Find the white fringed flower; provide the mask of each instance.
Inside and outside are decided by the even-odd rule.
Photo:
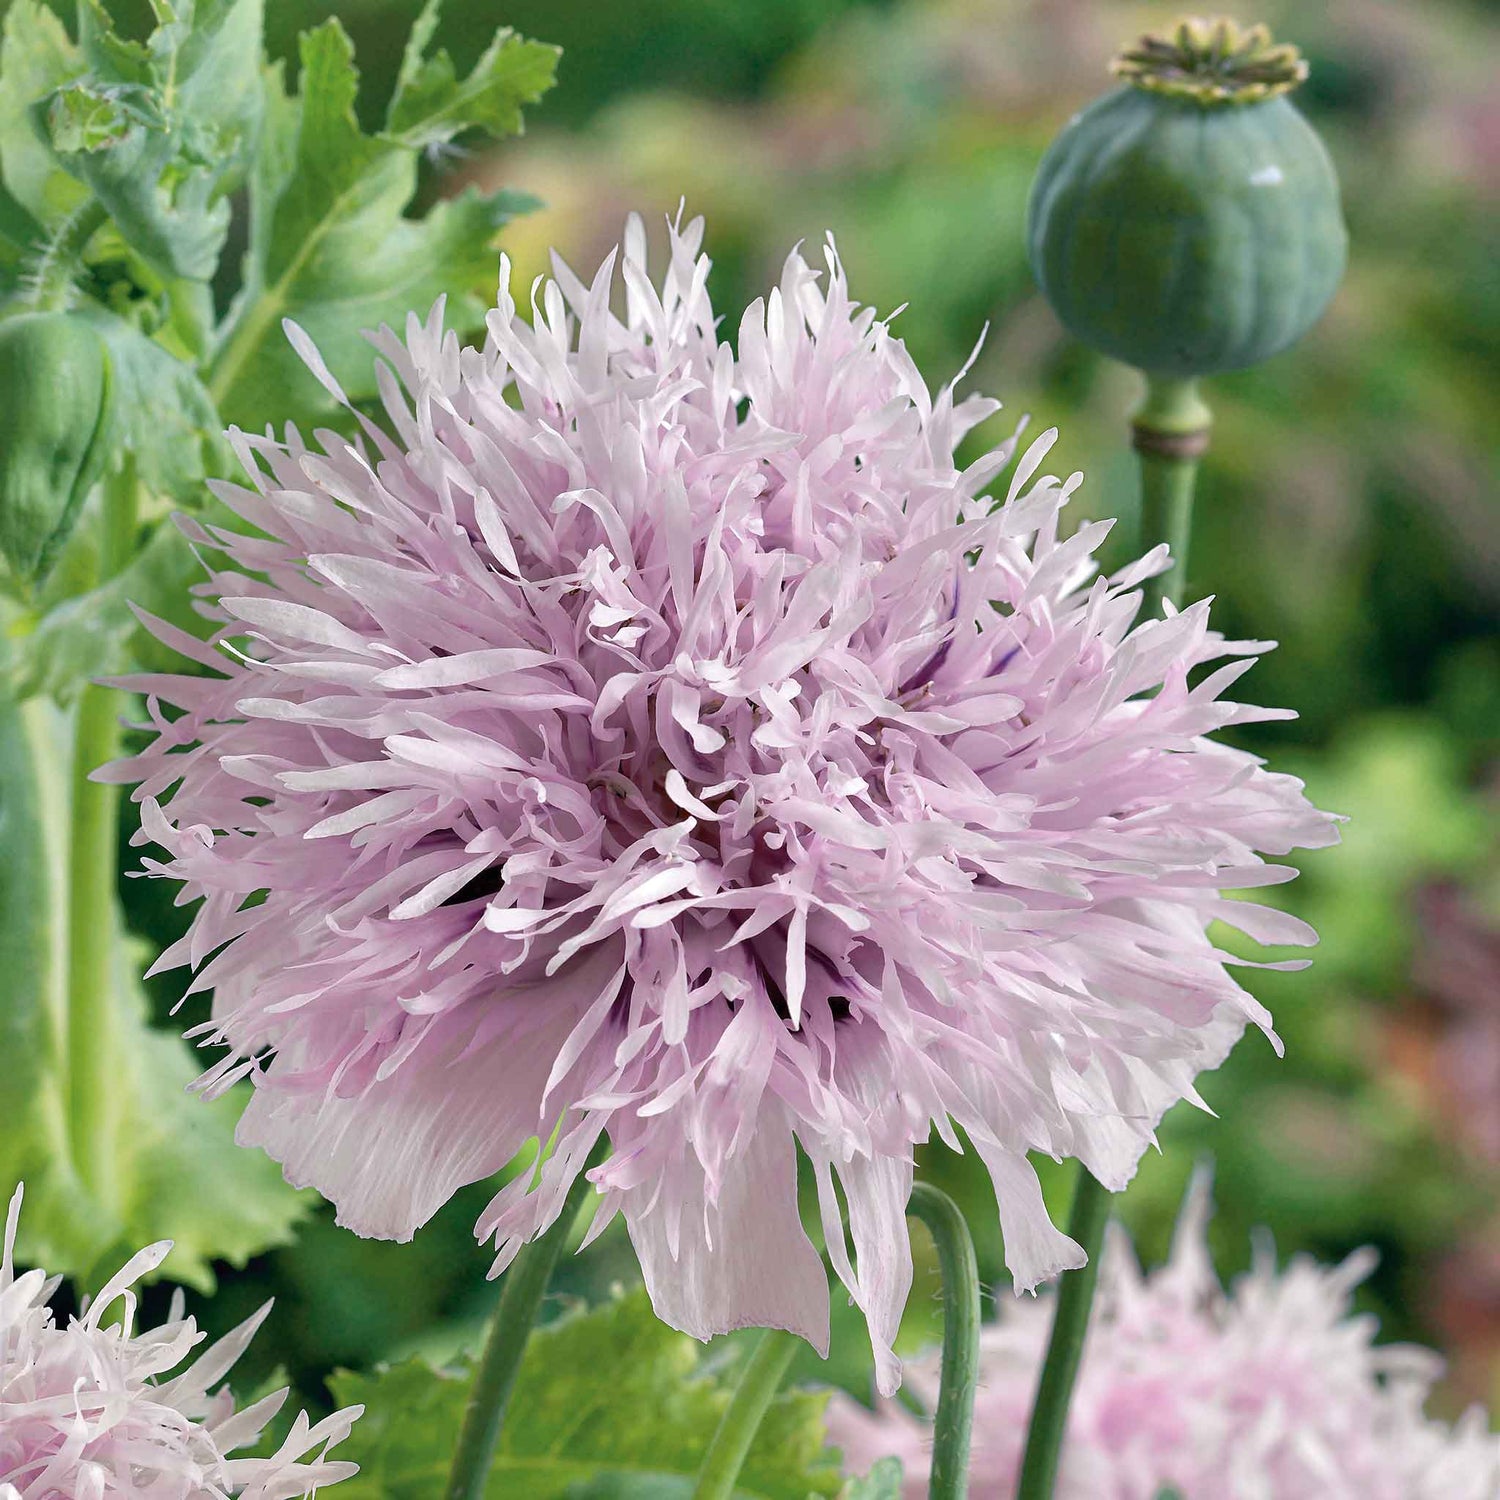
[[[587,287],[560,262],[526,317],[505,278],[483,348],[467,348],[434,317],[375,337],[388,430],[369,424],[362,439],[232,436],[251,484],[218,491],[254,533],[188,525],[212,571],[199,590],[215,642],[153,627],[209,673],[134,677],[156,738],[104,777],[137,782],[150,872],[179,880],[198,915],[159,967],[190,963],[215,1003],[204,1037],[229,1049],[201,1080],[208,1093],[251,1080],[238,1140],[262,1147],[361,1235],[408,1239],[462,1184],[494,1174],[532,1138],[553,1143],[537,1173],[516,1177],[480,1220],[502,1266],[554,1221],[601,1135],[614,1154],[592,1170],[601,1223],[623,1213],[659,1316],[702,1339],[740,1326],[785,1326],[826,1351],[830,1300],[824,1264],[798,1219],[797,1150],[814,1174],[829,1260],[868,1318],[882,1389],[900,1381],[892,1343],[912,1277],[904,1217],[917,1145],[960,1126],[991,1172],[1015,1284],[1029,1288],[1084,1259],[1048,1217],[1027,1151],[1078,1157],[1109,1190],[1125,1187],[1161,1116],[1267,1012],[1239,984],[1209,929],[1218,919],[1268,943],[1312,943],[1305,922],[1225,893],[1288,880],[1287,851],[1335,842],[1336,821],[1308,804],[1299,782],[1208,736],[1280,713],[1223,698],[1264,644],[1229,641],[1209,626],[1207,603],[1140,620],[1141,582],[1168,565],[1165,547],[1107,577],[1093,559],[1108,524],[1067,528],[1061,511],[1079,480],[1036,477],[1055,433],[1033,442],[1002,489],[1012,442],[961,468],[955,445],[996,403],[931,391],[888,326],[854,301],[831,245],[820,273],[797,252],[726,343],[708,296],[700,222],[673,230],[669,264],[653,283],[641,224]],[[339,388],[305,335],[292,341],[330,390]],[[624,320],[610,311],[617,266],[626,288]]]
[[[0,1500],[293,1500],[354,1475],[357,1464],[326,1460],[326,1450],[346,1436],[362,1408],[346,1408],[313,1425],[300,1413],[282,1446],[269,1458],[232,1458],[227,1455],[254,1443],[285,1401],[285,1389],[238,1411],[226,1386],[211,1392],[239,1358],[270,1309],[270,1303],[184,1367],[185,1361],[204,1336],[183,1310],[179,1291],[165,1325],[136,1333],[134,1282],[160,1265],[172,1246],[166,1240],[139,1250],[67,1326],[58,1326],[47,1302],[59,1283],[37,1268],[16,1276],[12,1258],[23,1192],[19,1186],[10,1201],[0,1271]],[[122,1316],[112,1326],[103,1326],[104,1315],[119,1302]]]

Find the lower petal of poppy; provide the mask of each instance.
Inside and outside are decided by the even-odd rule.
[[[671,1187],[683,1205],[676,1255],[672,1253],[663,1207],[648,1208],[649,1196],[644,1190],[627,1196],[623,1209],[655,1311],[662,1320],[702,1340],[744,1327],[782,1328],[803,1338],[826,1358],[829,1342],[829,1291],[824,1263],[803,1229],[798,1211],[795,1150],[790,1124],[767,1113],[744,1150],[726,1162],[718,1203],[706,1205],[701,1168],[689,1152]],[[696,1178],[690,1189],[683,1182],[690,1173]]]
[[[445,1021],[388,1079],[375,1080],[353,1097],[311,1096],[275,1088],[275,1063],[246,1106],[235,1136],[240,1145],[260,1147],[281,1163],[289,1183],[314,1187],[335,1205],[338,1223],[364,1237],[408,1240],[458,1188],[499,1171],[541,1127],[544,1088],[564,1040],[617,966],[612,953],[597,963],[572,965],[555,979],[492,999],[477,1036],[471,1016]]]
[[[1193,1034],[1194,1047],[1167,1061],[1133,1066],[1131,1075],[1139,1095],[1139,1113],[1083,1115],[1076,1116],[1072,1154],[1111,1192],[1123,1191],[1135,1175],[1139,1163],[1167,1109],[1184,1099],[1201,1104],[1193,1081],[1221,1065],[1245,1031],[1247,1016],[1244,1010],[1227,1003],[1219,1006],[1210,1022]]]
[[[910,1156],[857,1156],[838,1168],[848,1204],[849,1229],[854,1245],[858,1283],[857,1298],[866,1315],[876,1362],[876,1385],[881,1395],[893,1395],[901,1381],[901,1364],[893,1348],[914,1277],[909,1234],[905,1220],[914,1176],[914,1164]]]
[[[1053,1278],[1065,1270],[1078,1269],[1087,1263],[1087,1256],[1080,1246],[1051,1222],[1035,1170],[1024,1155],[1005,1150],[975,1133],[974,1143],[990,1173],[999,1209],[1006,1262],[1017,1292],[1032,1291],[1040,1283]]]

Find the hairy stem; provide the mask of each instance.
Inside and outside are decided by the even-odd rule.
[[[24,303],[34,310],[54,310],[66,307],[73,290],[74,276],[82,253],[89,241],[108,219],[108,212],[97,199],[88,198],[66,219],[45,243],[27,269]]]
[[[729,1500],[753,1440],[796,1351],[798,1340],[793,1334],[777,1329],[767,1329],[745,1368],[733,1396],[715,1432],[698,1472],[692,1500]]]
[[[90,681],[82,688],[76,711],[71,767],[67,895],[67,1111],[72,1158],[82,1180],[104,1207],[111,1208],[118,1188],[113,1137],[116,1057],[114,1046],[115,956],[118,933],[116,881],[118,861],[118,789],[89,780],[91,772],[118,753],[118,707],[113,690]],[[104,482],[99,582],[115,577],[132,556],[138,506],[138,478],[130,462]]]
[[[929,1490],[930,1500],[963,1500],[967,1496],[970,1447],[977,1377],[981,1313],[977,1264],[971,1235],[962,1213],[952,1199],[928,1183],[918,1182],[914,1186],[907,1212],[927,1226],[937,1248],[942,1279],[944,1316],[939,1395],[934,1421],[934,1450]]]
[[[595,1190],[584,1169],[573,1182],[561,1214],[543,1236],[523,1247],[506,1273],[505,1284],[465,1408],[461,1429],[444,1495],[446,1500],[481,1500],[506,1410],[540,1304],[585,1198]]]
[[[1071,1395],[1082,1355],[1098,1273],[1099,1256],[1110,1211],[1109,1192],[1081,1164],[1067,1231],[1089,1257],[1082,1268],[1064,1273],[1060,1279],[1051,1334],[1030,1423],[1017,1500],[1051,1500],[1059,1464]]]

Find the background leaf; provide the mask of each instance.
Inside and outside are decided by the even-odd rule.
[[[251,185],[251,232],[242,291],[212,365],[210,388],[226,418],[250,429],[289,412],[326,410],[332,403],[288,347],[279,325],[288,316],[309,331],[352,400],[374,394],[373,362],[359,332],[428,308],[439,295],[448,294],[462,321],[488,304],[498,262],[492,243],[497,229],[532,201],[520,195],[471,189],[415,218],[407,214],[418,185],[418,155],[471,128],[497,135],[520,129],[522,108],[550,87],[557,50],[500,33],[471,73],[460,81],[446,53],[423,57],[438,11],[430,5],[417,20],[390,115],[391,130],[365,135],[354,112],[359,83],[351,41],[334,17],[301,37],[299,95],[289,99],[276,72],[268,75],[269,147]]]
[[[840,1500],[903,1500],[903,1472],[901,1462],[895,1458],[885,1458],[877,1462],[866,1476],[852,1479],[841,1493]]]
[[[29,112],[32,105],[77,76],[85,66],[57,15],[39,0],[14,0],[6,13],[0,40],[0,164],[8,191],[36,219],[47,225],[56,223],[87,197],[87,190],[63,171],[36,129]]]
[[[643,1291],[637,1290],[587,1312],[572,1315],[532,1334],[485,1493],[499,1500],[524,1494],[528,1500],[628,1500],[673,1496],[695,1473],[732,1391],[738,1362],[702,1356],[699,1344],[658,1322]],[[338,1403],[363,1402],[367,1412],[340,1453],[361,1463],[361,1474],[345,1485],[348,1500],[425,1500],[440,1489],[454,1446],[469,1384],[467,1365],[458,1373],[436,1371],[418,1359],[370,1375],[340,1372],[331,1383]],[[735,1494],[746,1500],[798,1500],[838,1494],[841,1483],[834,1455],[824,1447],[822,1416],[825,1394],[790,1389],[776,1398],[751,1448]]]
[[[206,281],[213,275],[229,224],[228,190],[239,180],[256,144],[262,106],[260,41],[263,0],[182,0],[160,9],[161,23],[145,44],[121,40],[100,0],[86,0],[79,6],[81,55],[89,68],[61,89],[35,102],[32,112],[62,167],[90,189],[107,210],[120,237],[162,275]]]

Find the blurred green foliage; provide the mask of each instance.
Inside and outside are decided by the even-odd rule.
[[[1281,1249],[1334,1257],[1372,1241],[1383,1263],[1366,1292],[1390,1336],[1417,1337],[1455,1355],[1455,1394],[1492,1395],[1500,1350],[1500,1161],[1470,1124],[1500,1109],[1500,1078],[1474,1089],[1432,1065],[1453,1026],[1496,1042],[1500,997],[1447,991],[1418,898],[1436,886],[1456,888],[1480,943],[1497,922],[1493,758],[1500,715],[1500,532],[1493,505],[1496,332],[1500,317],[1493,207],[1483,185],[1496,148],[1484,66],[1495,29],[1480,8],[1450,0],[1403,8],[1360,0],[1313,8],[1275,0],[1257,11],[1310,56],[1313,77],[1298,99],[1328,139],[1342,175],[1352,238],[1351,272],[1328,317],[1302,344],[1264,366],[1214,382],[1215,444],[1203,470],[1191,579],[1229,633],[1282,642],[1250,677],[1250,696],[1299,710],[1296,724],[1257,726],[1242,741],[1306,778],[1319,803],[1350,815],[1345,848],[1314,854],[1283,899],[1324,934],[1310,973],[1244,972],[1272,1010],[1287,1056],[1252,1034],[1201,1088],[1219,1118],[1178,1108],[1121,1209],[1146,1260],[1159,1260],[1193,1159],[1215,1158],[1220,1208],[1213,1241],[1226,1273],[1247,1263],[1251,1225],[1268,1225]],[[856,294],[885,311],[909,303],[896,325],[933,382],[947,378],[990,325],[971,385],[1061,432],[1056,462],[1087,471],[1079,515],[1119,515],[1112,556],[1130,553],[1137,496],[1123,437],[1134,377],[1066,340],[1032,285],[1022,248],[1025,197],[1040,151],[1069,113],[1105,86],[1104,63],[1119,43],[1172,15],[1165,7],[1089,0],[921,0],[863,5],[844,0],[648,0],[622,7],[581,0],[450,6],[440,37],[464,69],[498,21],[565,47],[558,87],[523,140],[486,157],[453,152],[426,167],[418,197],[467,182],[519,186],[549,205],[505,232],[522,277],[544,270],[548,245],[590,271],[629,211],[705,213],[715,296],[730,328],[796,239],[835,234]],[[470,1230],[487,1188],[463,1193],[406,1247],[360,1242],[317,1213],[294,1243],[222,1276],[218,1299],[198,1309],[211,1328],[227,1327],[273,1290],[281,1304],[251,1358],[288,1367],[307,1401],[327,1403],[323,1382],[335,1367],[471,1348],[493,1290]],[[388,96],[414,6],[406,0],[269,0],[271,49],[292,58],[296,32],[336,11],[360,47],[363,112]],[[960,1197],[974,1223],[985,1278],[1004,1283],[992,1195],[971,1158],[931,1149],[922,1170]],[[563,1268],[558,1293],[592,1302],[635,1272],[619,1234]],[[833,1361],[796,1367],[867,1392],[869,1351],[859,1322],[836,1296]],[[182,917],[156,882],[127,883],[131,922],[157,945],[180,932]],[[921,1239],[907,1343],[934,1332],[933,1267]],[[1044,1173],[1054,1212],[1065,1211],[1069,1170]],[[159,981],[152,992],[160,1020],[177,994]]]

